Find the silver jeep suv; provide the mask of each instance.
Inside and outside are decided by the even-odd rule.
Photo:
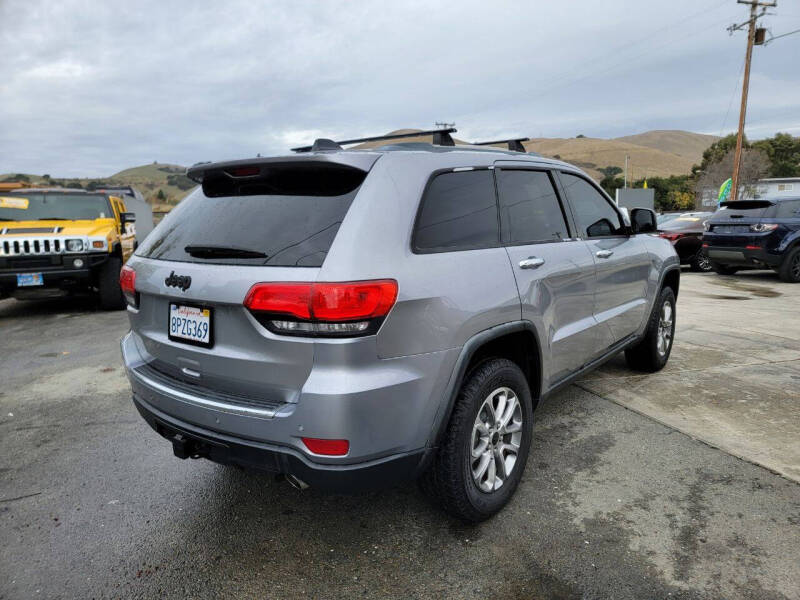
[[[480,521],[499,511],[513,494],[523,474],[531,443],[534,408],[543,398],[623,350],[632,368],[653,372],[665,366],[672,346],[680,265],[670,242],[655,236],[655,214],[646,209],[620,210],[590,178],[570,164],[520,152],[452,145],[446,131],[437,144],[397,143],[369,150],[347,150],[323,139],[293,155],[194,165],[187,174],[201,184],[162,221],[120,273],[132,329],[120,343],[136,407],[151,427],[173,444],[175,455],[263,469],[285,476],[293,485],[350,491],[416,479],[449,513],[468,521]]]

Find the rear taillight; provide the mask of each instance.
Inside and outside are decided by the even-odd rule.
[[[122,269],[120,273],[120,288],[129,305],[135,307],[138,305],[138,300],[135,288],[136,273],[134,269],[126,265]]]
[[[349,441],[344,439],[328,439],[306,438],[301,438],[305,446],[314,454],[330,456],[345,456],[349,451]]]
[[[376,332],[383,320],[394,304],[397,297],[397,281],[381,280],[332,283],[256,283],[248,292],[244,304],[260,322],[274,332],[291,335],[344,336],[366,335]]]
[[[778,224],[760,223],[755,224],[750,224],[750,231],[760,233],[766,232],[773,231],[778,228]]]
[[[672,233],[660,232],[658,235],[663,238],[673,242],[685,236],[685,234],[679,233]]]

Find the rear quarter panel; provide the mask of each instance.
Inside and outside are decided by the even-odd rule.
[[[377,335],[377,350],[381,359],[440,351],[460,347],[475,334],[496,325],[521,318],[520,302],[507,253],[502,247],[488,249],[416,255],[411,248],[411,237],[419,203],[425,186],[432,172],[444,168],[466,166],[489,166],[492,156],[485,157],[473,152],[438,154],[433,161],[429,152],[387,154],[376,163],[353,203],[321,270],[319,279],[331,281],[382,278],[392,278],[398,281],[398,300]]]

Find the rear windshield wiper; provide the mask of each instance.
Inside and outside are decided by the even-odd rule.
[[[224,246],[202,245],[189,245],[184,248],[185,252],[194,257],[199,258],[215,259],[232,258],[251,258],[255,259],[259,258],[264,259],[268,255],[262,252],[243,248]]]

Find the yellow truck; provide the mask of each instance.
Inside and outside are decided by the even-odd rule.
[[[0,299],[10,296],[22,299],[41,296],[54,291],[96,291],[101,308],[108,310],[123,309],[126,304],[119,286],[120,269],[135,248],[135,214],[127,211],[122,198],[108,193],[66,189],[43,189],[31,188],[0,192]]]

